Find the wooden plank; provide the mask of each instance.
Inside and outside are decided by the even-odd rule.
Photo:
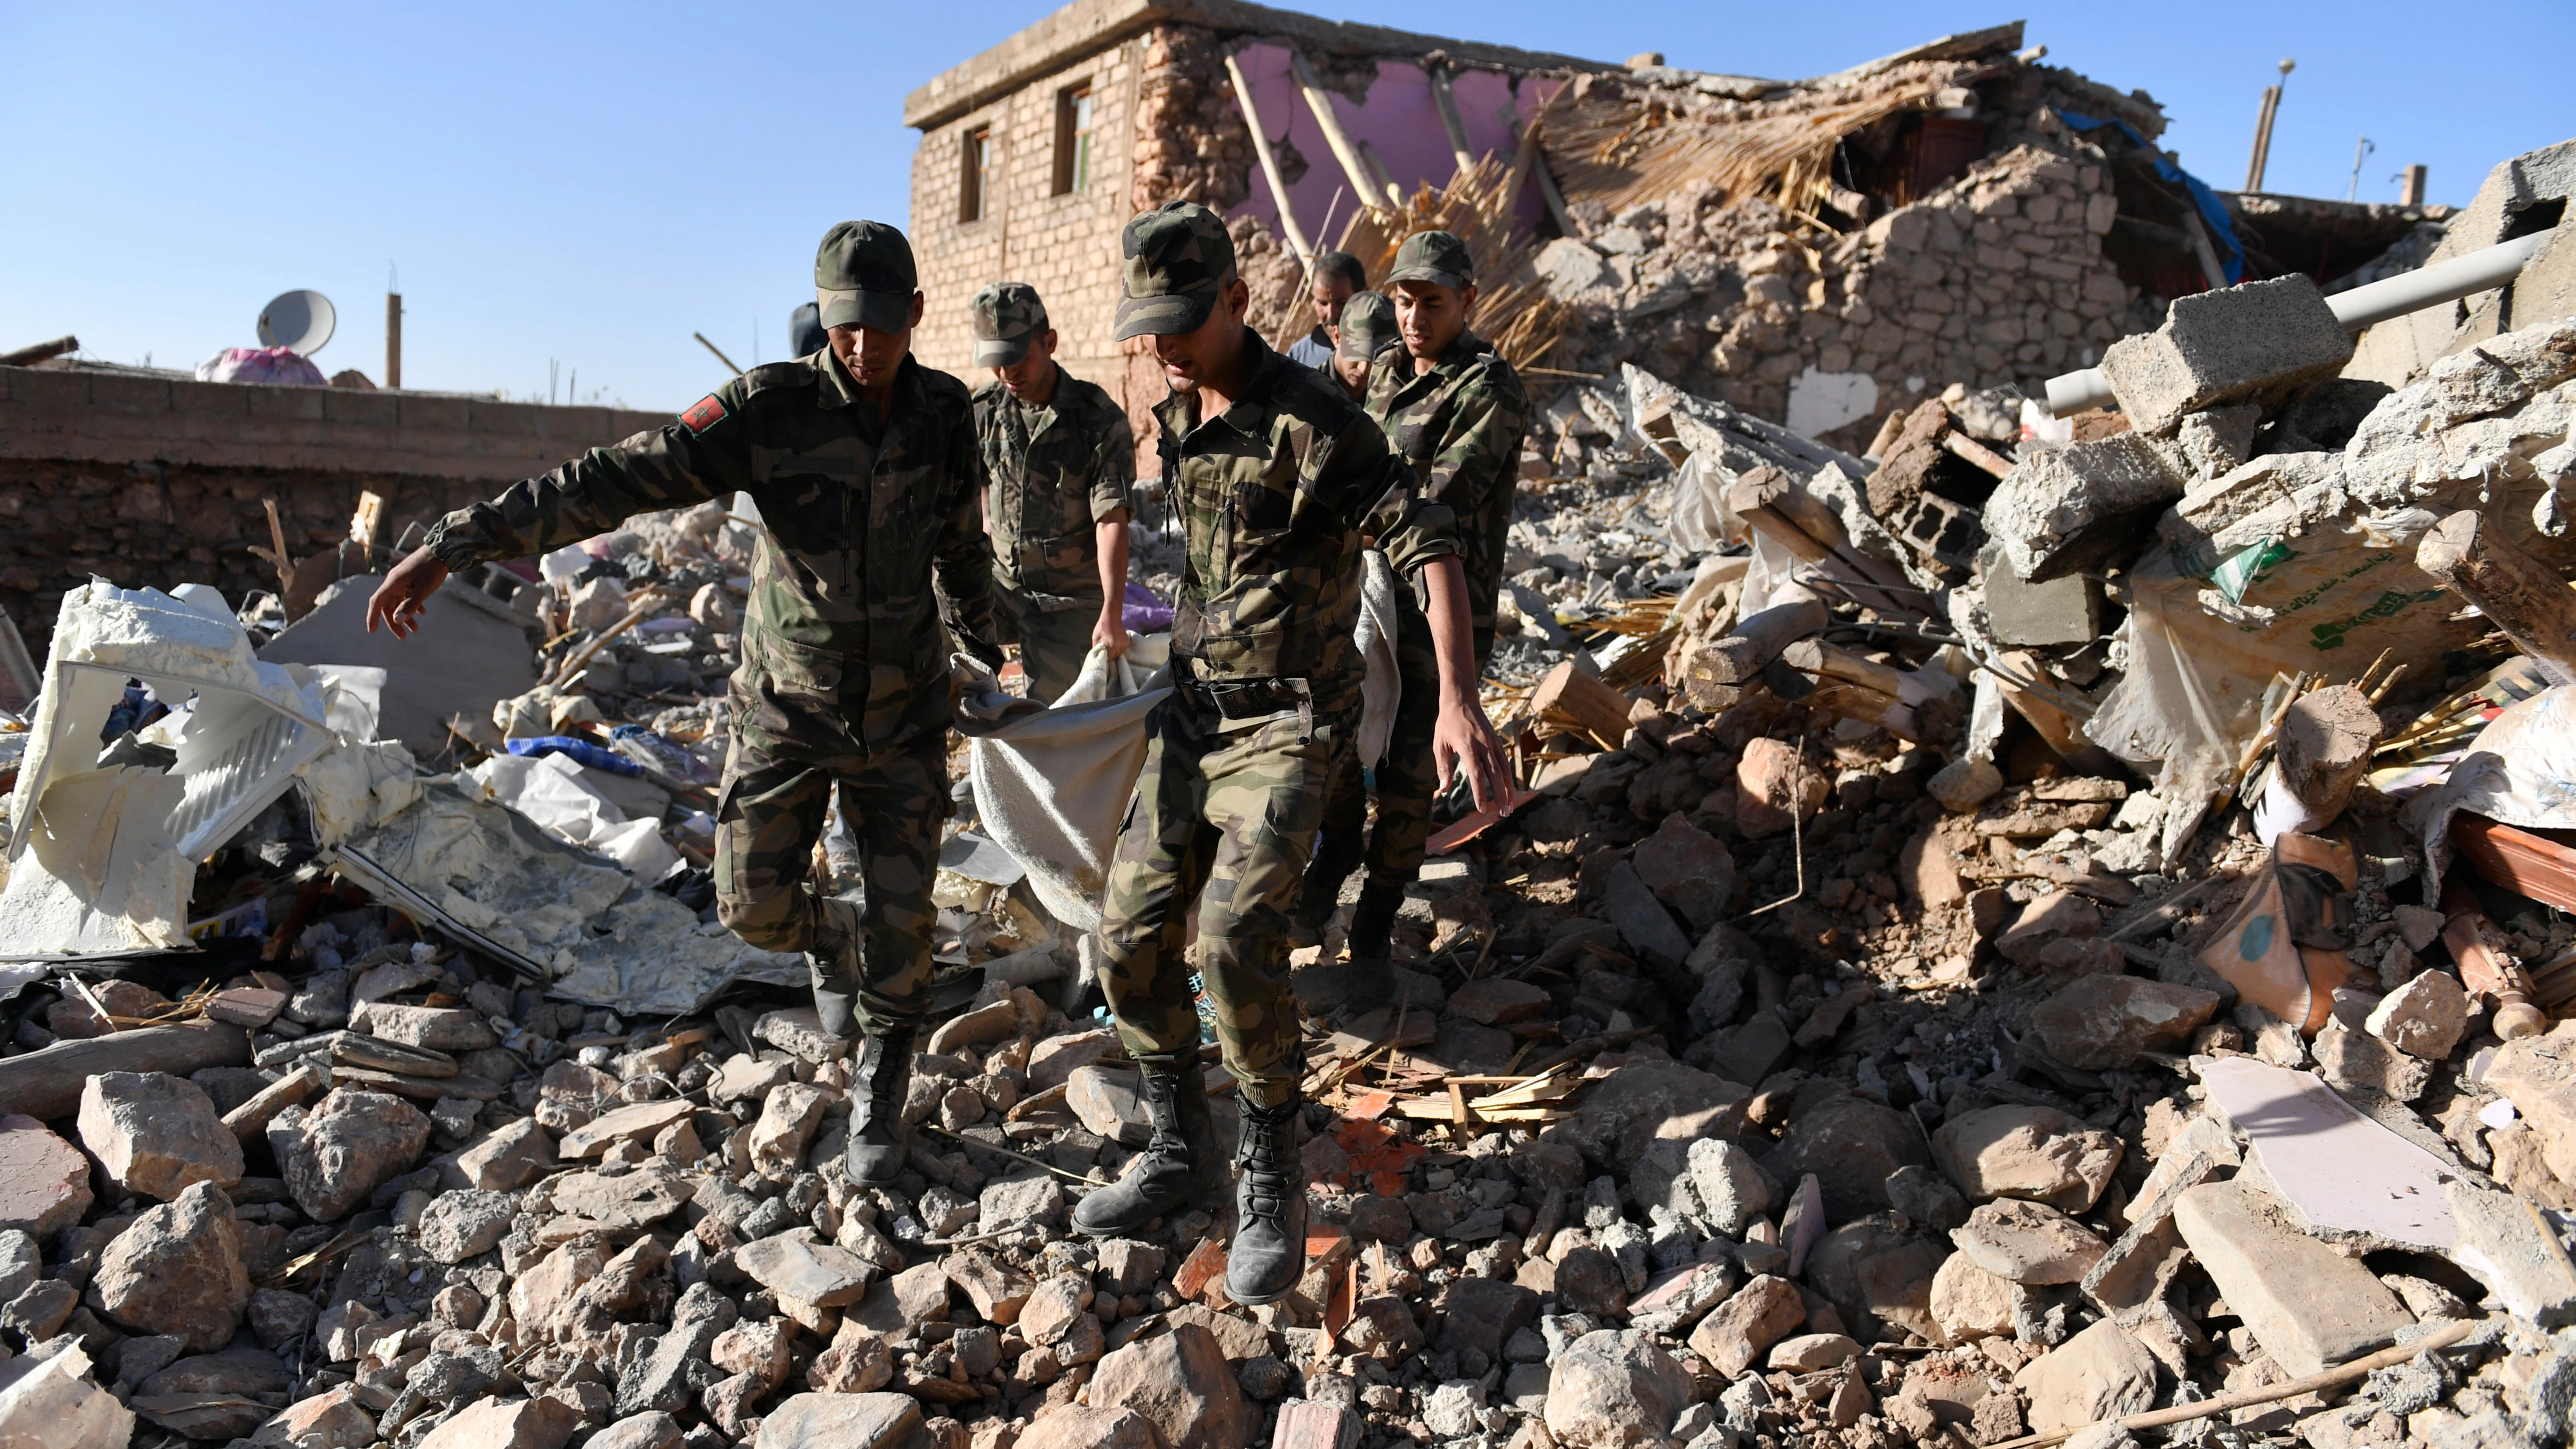
[[[2576,849],[2532,832],[2461,811],[2452,818],[2451,841],[2481,877],[2561,910],[2576,911]]]
[[[1531,697],[1531,713],[1541,718],[1587,732],[1609,749],[1619,748],[1628,728],[1632,701],[1595,677],[1580,670],[1572,659],[1560,662],[1543,680]]]
[[[208,1067],[250,1065],[250,1034],[238,1026],[198,1021],[169,1026],[117,1031],[102,1037],[59,1042],[35,1052],[0,1060],[0,1108],[49,1122],[73,1115],[88,1077],[105,1072],[165,1072],[182,1077]]]

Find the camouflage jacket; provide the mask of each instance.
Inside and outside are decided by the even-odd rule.
[[[1474,627],[1480,639],[1491,637],[1518,475],[1519,457],[1532,406],[1514,368],[1481,339],[1463,331],[1427,373],[1414,375],[1410,357],[1398,346],[1380,354],[1372,370],[1364,408],[1381,425],[1394,451],[1410,465],[1422,501],[1445,505],[1454,517]],[[1418,602],[1428,608],[1427,590],[1417,572],[1389,555],[1401,573],[1412,574]]]
[[[1319,687],[1355,687],[1362,665],[1353,645],[1360,591],[1360,538],[1364,522],[1381,517],[1380,546],[1400,568],[1457,552],[1452,519],[1446,507],[1415,500],[1381,433],[1327,376],[1297,364],[1248,334],[1245,383],[1227,413],[1202,422],[1197,393],[1177,391],[1156,408],[1164,478],[1186,531],[1186,559],[1173,637],[1174,654],[1193,660],[1199,677],[1216,681],[1304,678]]]
[[[997,584],[1032,596],[1040,603],[1083,601],[1096,609],[1103,597],[1094,524],[1127,507],[1134,474],[1134,441],[1125,412],[1102,388],[1059,371],[1056,390],[1046,407],[1017,402],[1000,381],[989,382],[973,393],[973,415],[985,476],[985,522],[992,539]]]
[[[946,725],[951,693],[942,618],[981,641],[991,639],[990,552],[975,512],[979,465],[964,384],[906,358],[883,421],[861,400],[842,365],[828,350],[794,361],[760,365],[690,408],[671,424],[590,453],[437,522],[428,545],[451,570],[485,560],[528,556],[599,533],[632,515],[748,491],[766,524],[759,540],[735,686],[739,728],[748,736],[823,745],[846,739],[871,752]]]

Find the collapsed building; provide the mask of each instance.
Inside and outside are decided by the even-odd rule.
[[[1109,216],[1182,193],[1227,206],[1274,326],[1292,329],[1300,247],[1323,243],[1336,189],[1386,198],[1334,235],[1369,256],[1425,223],[1471,230],[1516,304],[1491,319],[1546,405],[1524,460],[1489,708],[1528,788],[1482,813],[1453,798],[1397,927],[1394,1006],[1349,1014],[1337,922],[1291,958],[1306,1047],[1307,1274],[1277,1305],[1227,1301],[1222,1223],[1198,1211],[1105,1243],[1067,1236],[1071,1196],[1117,1176],[1150,1134],[1135,1073],[1097,1007],[1091,903],[1153,684],[1042,708],[983,678],[967,689],[934,944],[947,1009],[912,1077],[910,1171],[872,1191],[842,1171],[851,1064],[796,995],[802,962],[746,949],[713,920],[706,867],[753,524],[716,505],[641,517],[500,577],[451,581],[403,647],[348,629],[377,548],[316,537],[342,579],[241,605],[201,582],[64,589],[0,731],[9,812],[0,955],[0,1443],[331,1449],[1234,1448],[1770,1449],[2517,1446],[2567,1442],[2576,1341],[2576,821],[2565,737],[2576,663],[2566,479],[2576,468],[2576,141],[2503,162],[2460,212],[2210,193],[2153,150],[2155,106],[2049,67],[2007,26],[1804,83],[1592,64],[1221,5],[1073,5],[918,92],[916,193],[971,219],[915,222],[934,302],[924,357],[963,359],[943,296],[1040,264],[1077,372],[1147,387],[1106,337]],[[1105,820],[1013,812],[1077,774]],[[1169,610],[1130,594],[1141,667]],[[1169,547],[1136,566],[1168,598]]]

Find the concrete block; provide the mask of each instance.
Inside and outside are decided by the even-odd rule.
[[[2101,633],[2104,595],[2100,581],[2088,575],[2070,575],[2039,583],[2027,582],[1999,562],[1984,573],[1986,615],[1990,630],[1998,642],[2019,647],[2087,644]]]
[[[2250,1180],[2236,1179],[2193,1188],[2178,1199],[2173,1219],[2182,1236],[2227,1303],[2270,1356],[2294,1377],[2312,1374],[2392,1343],[2397,1333],[2415,1321],[2399,1301],[2359,1260],[2347,1257],[2294,1229],[2280,1205]]]
[[[2170,436],[2187,414],[2219,403],[2260,398],[2333,376],[2351,359],[2354,344],[2312,279],[2294,272],[2286,276],[2175,299],[2164,324],[2155,332],[2121,339],[2106,349],[2101,366],[2134,429]]]
[[[2551,1225],[2531,1202],[2455,1180],[2446,1185],[2460,1237],[2450,1256],[2488,1285],[2510,1313],[2550,1330],[2576,1322],[2576,1268]]]
[[[171,412],[185,416],[236,419],[248,416],[249,404],[246,388],[239,385],[185,381],[173,381],[169,384]]]
[[[2005,563],[2021,580],[2039,584],[2113,563],[2127,564],[2149,541],[2151,519],[2184,495],[2193,473],[2175,445],[2131,431],[2094,441],[2027,453],[1996,489],[1983,510],[1986,532],[2001,546]]]
[[[329,388],[244,384],[222,384],[246,395],[245,406],[248,416],[257,421],[320,422],[325,417],[324,406]]]
[[[135,414],[163,413],[170,410],[172,381],[158,377],[99,374],[91,379],[89,405],[93,411]]]
[[[469,403],[469,427],[477,434],[493,438],[538,439],[545,436],[541,408],[495,402],[474,401]]]
[[[435,397],[406,393],[399,395],[401,426],[406,429],[431,429],[461,431],[470,427],[471,403],[463,398]]]
[[[400,405],[398,395],[385,392],[335,388],[328,391],[323,400],[323,413],[325,418],[336,423],[360,425],[377,428],[392,428],[400,423]]]

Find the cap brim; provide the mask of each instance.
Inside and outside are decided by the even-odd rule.
[[[979,367],[1004,367],[1015,365],[1027,355],[1031,346],[1031,338],[1024,337],[1016,339],[1002,340],[976,339],[972,365]]]
[[[871,291],[818,289],[819,325],[825,328],[856,326],[886,332],[900,332],[908,329],[911,295]]]
[[[1144,335],[1171,335],[1192,332],[1204,325],[1213,308],[1218,288],[1210,286],[1184,292],[1140,298],[1122,298],[1114,315],[1114,340],[1121,341]]]
[[[1472,277],[1423,267],[1416,267],[1396,272],[1383,280],[1382,288],[1391,288],[1396,284],[1409,281],[1430,283],[1462,291],[1472,284]]]
[[[1372,338],[1356,340],[1346,331],[1343,342],[1336,348],[1335,356],[1343,360],[1370,361],[1385,344],[1383,339]]]

